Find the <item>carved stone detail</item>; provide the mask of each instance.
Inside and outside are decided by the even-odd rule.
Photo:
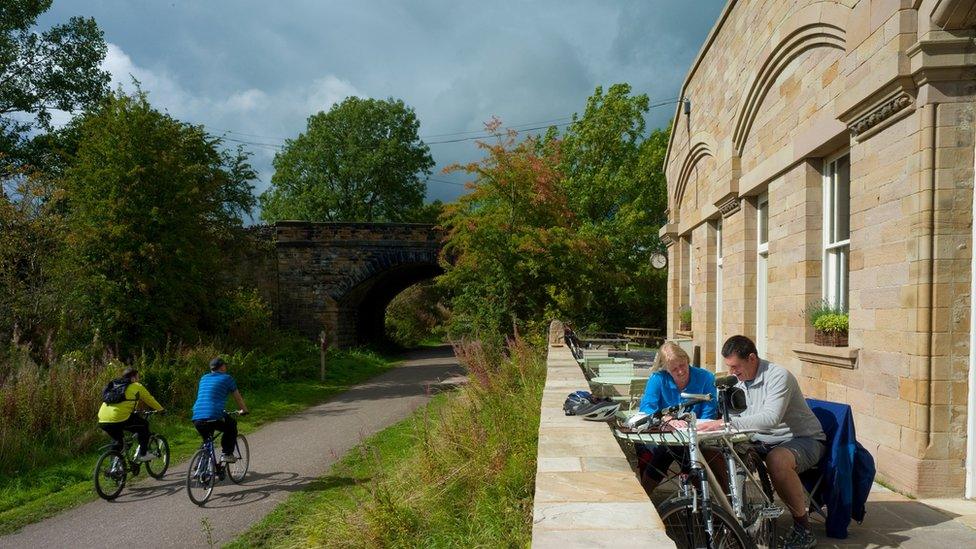
[[[664,243],[666,247],[671,247],[677,240],[677,225],[674,223],[668,223],[661,227],[659,231],[659,237],[662,243]]]
[[[901,93],[885,101],[879,105],[870,112],[849,124],[849,129],[851,133],[852,137],[856,137],[876,126],[896,113],[909,106],[912,102],[912,97],[906,93]]]
[[[723,218],[729,217],[741,209],[741,202],[737,195],[733,195],[715,205],[720,211]]]

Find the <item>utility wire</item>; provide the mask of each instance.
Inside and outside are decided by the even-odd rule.
[[[231,130],[223,130],[220,137],[227,141],[260,147],[272,150],[280,150],[284,149],[284,144],[268,143],[235,138],[226,134],[286,141],[290,138],[278,137],[244,133]],[[493,136],[484,130],[472,130],[468,131],[420,136],[421,139],[426,139],[459,135],[480,134],[470,137],[465,137],[454,139],[426,142],[425,145],[436,145],[454,143],[488,138]],[[507,126],[506,129],[513,129],[523,132],[547,129],[552,126],[561,127],[570,125],[573,117],[569,116],[546,121]],[[649,104],[648,109],[680,103],[681,99],[673,99]],[[533,124],[543,124],[530,127],[525,127]],[[553,123],[566,120],[571,122]]]
[[[439,183],[454,185],[459,186],[463,186],[467,185],[464,183],[446,180],[436,178],[428,177],[427,180]]]

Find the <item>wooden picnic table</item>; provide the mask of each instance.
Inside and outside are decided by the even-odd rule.
[[[609,345],[613,346],[620,345],[627,345],[631,340],[627,338],[580,338],[581,343],[585,345],[598,347],[602,345]]]
[[[648,346],[655,346],[663,340],[662,330],[658,328],[638,327],[625,327],[624,335],[634,342]]]

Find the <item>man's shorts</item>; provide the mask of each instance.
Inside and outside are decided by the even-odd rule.
[[[780,447],[786,448],[792,452],[795,458],[797,465],[796,467],[797,473],[801,473],[817,465],[826,450],[825,442],[811,437],[796,437],[780,443],[761,443],[756,449],[764,459],[773,448]]]

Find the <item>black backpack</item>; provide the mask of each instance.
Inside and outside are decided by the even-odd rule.
[[[132,383],[128,378],[122,377],[111,381],[106,385],[102,392],[102,399],[105,404],[116,404],[125,401],[125,394],[127,387]]]

